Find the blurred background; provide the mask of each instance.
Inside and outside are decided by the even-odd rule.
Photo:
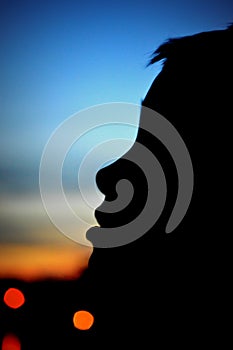
[[[52,132],[67,118],[79,111],[97,104],[112,102],[127,102],[140,104],[148,88],[162,67],[159,65],[145,68],[151,54],[166,38],[193,34],[198,32],[224,28],[232,21],[233,3],[226,0],[220,1],[200,0],[193,2],[178,0],[119,1],[110,3],[104,0],[83,2],[72,0],[63,1],[39,0],[32,1],[0,0],[0,40],[1,44],[0,67],[0,251],[0,277],[17,277],[27,279],[35,279],[50,276],[61,278],[79,276],[79,270],[86,266],[92,247],[80,246],[63,236],[51,223],[42,205],[39,190],[39,165],[43,149]],[[78,185],[73,170],[77,170],[84,154],[94,144],[95,134],[77,144],[67,164],[64,181],[74,194]],[[136,129],[128,130],[128,136],[134,141]],[[102,135],[103,139],[111,134],[110,127]],[[90,214],[90,225],[95,223]],[[116,135],[116,129],[111,133]]]
[[[64,1],[40,0],[0,0],[0,7],[0,247],[0,279],[14,278],[25,281],[36,281],[48,279],[63,280],[77,279],[87,266],[93,247],[79,244],[62,235],[49,219],[42,205],[39,188],[39,168],[41,156],[45,145],[54,129],[74,113],[97,104],[112,102],[126,102],[140,104],[153,80],[162,68],[160,64],[145,68],[153,51],[168,38],[189,35],[199,32],[225,28],[233,19],[233,2],[228,0],[215,1],[201,0],[190,2],[182,0],[152,0],[84,1],[68,0]],[[65,182],[70,193],[78,192],[78,186],[73,169],[78,170],[83,154],[88,151],[95,142],[93,135],[76,145],[72,156],[67,164]],[[103,140],[112,134],[116,136],[117,131],[109,129],[102,133]],[[136,128],[129,130],[128,137],[133,141],[136,135]],[[96,224],[92,214],[88,214],[90,225]]]

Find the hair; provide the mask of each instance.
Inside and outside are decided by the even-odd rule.
[[[151,58],[148,63],[147,66],[151,65],[162,60],[163,61],[163,65],[172,58],[172,59],[177,56],[186,55],[190,52],[190,53],[195,54],[196,45],[200,45],[200,40],[203,41],[203,46],[208,39],[208,48],[210,45],[211,36],[213,38],[211,46],[215,46],[216,51],[216,45],[215,40],[217,35],[221,41],[221,36],[223,32],[227,31],[232,34],[233,30],[233,21],[223,30],[219,30],[203,32],[196,34],[183,37],[171,38],[168,39],[162,44],[152,53]]]

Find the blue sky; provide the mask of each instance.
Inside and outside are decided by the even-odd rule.
[[[160,67],[145,68],[150,53],[168,37],[181,36],[205,30],[224,28],[233,18],[233,1],[212,1],[200,0],[193,2],[173,0],[153,1],[87,1],[82,2],[73,0],[62,1],[40,0],[23,1],[13,0],[0,1],[0,11],[1,54],[0,59],[0,100],[1,156],[4,161],[9,158],[15,161],[20,158],[20,163],[30,161],[39,155],[43,146],[50,134],[59,123],[81,109],[97,104],[114,101],[140,103]]]
[[[5,194],[31,191],[38,188],[38,168],[43,148],[53,130],[65,119],[84,108],[107,102],[127,102],[140,104],[154,78],[160,69],[160,65],[145,68],[151,53],[167,38],[193,34],[198,32],[225,28],[233,19],[233,2],[229,0],[214,1],[206,0],[189,1],[181,0],[150,0],[132,1],[128,0],[108,1],[83,1],[67,0],[62,1],[40,0],[0,0],[0,134],[0,192]]]

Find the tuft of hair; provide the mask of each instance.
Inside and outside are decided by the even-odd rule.
[[[153,64],[162,60],[163,60],[163,62],[170,56],[171,56],[173,49],[176,45],[178,40],[181,40],[178,38],[173,38],[167,40],[154,51],[151,58],[148,63],[147,66],[149,66]]]
[[[183,37],[171,38],[168,39],[162,44],[152,53],[151,58],[146,66],[148,67],[149,66],[157,62],[162,61],[163,65],[170,57],[175,57],[177,53],[179,50],[179,48],[182,49],[184,42],[187,50],[189,45],[190,50],[195,39],[199,38],[203,34],[208,34],[208,32],[202,32],[204,33],[200,33],[188,36]],[[226,29],[220,31],[233,31],[233,22],[226,27]],[[192,38],[192,40],[189,39]]]

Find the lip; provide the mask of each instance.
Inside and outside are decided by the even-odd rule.
[[[101,228],[109,228],[114,226],[113,223],[113,216],[109,213],[107,213],[97,210],[95,212],[95,217],[98,224],[98,226],[96,226],[92,227],[96,229]]]
[[[87,231],[86,236],[88,240],[92,243],[93,247],[101,247],[100,240],[100,236],[102,231],[101,228],[103,228],[98,226],[94,226],[92,227]]]

